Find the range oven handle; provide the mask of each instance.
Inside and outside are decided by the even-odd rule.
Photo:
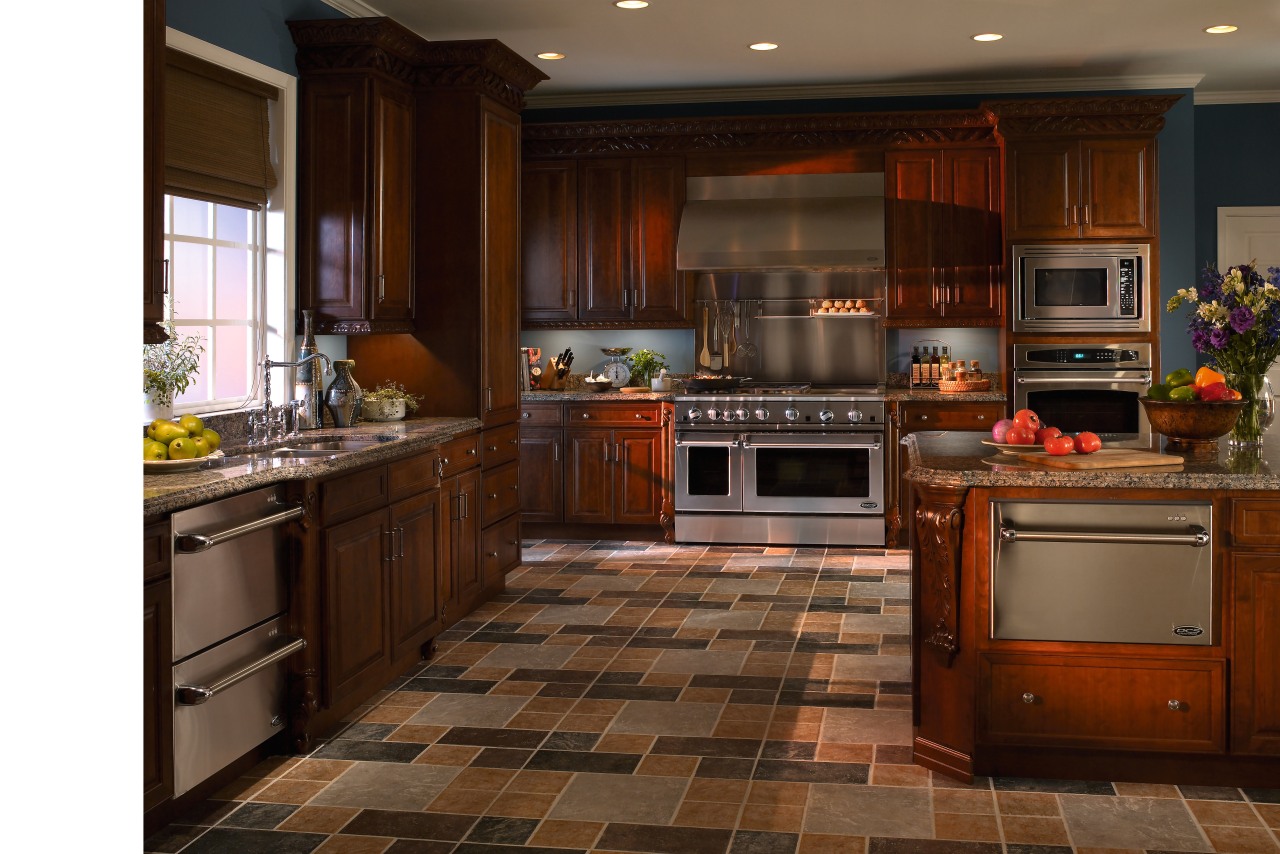
[[[305,648],[308,644],[304,638],[297,638],[263,657],[228,674],[208,685],[176,685],[175,690],[175,701],[181,705],[201,705],[220,693],[261,671]]]
[[[1185,545],[1195,547],[1204,547],[1210,544],[1210,534],[1200,526],[1192,525],[1186,534],[1160,534],[1156,533],[1142,534],[1099,532],[1031,531],[1020,531],[1011,527],[1001,526],[999,532],[999,539],[1003,542],[1063,542],[1086,543],[1176,545]]]
[[[211,534],[177,533],[175,537],[175,551],[182,553],[197,553],[205,551],[224,542],[267,528],[276,526],[303,516],[303,505],[292,505],[285,509],[265,517]]]
[[[1142,374],[1135,377],[1117,378],[1073,376],[1069,378],[1058,377],[1048,378],[1030,378],[1023,376],[1017,376],[1015,380],[1016,384],[1068,384],[1072,385],[1091,384],[1111,385],[1116,384],[1136,384],[1151,385],[1151,374]]]
[[[870,442],[861,442],[853,441],[842,436],[827,442],[805,441],[801,439],[795,439],[768,436],[771,441],[758,442],[754,447],[795,448],[807,449],[824,448],[837,448],[841,447],[877,450],[881,449],[882,443],[878,437]],[[744,448],[752,447],[752,436],[744,435],[741,440],[741,444]]]
[[[722,446],[729,447],[744,443],[738,434],[729,435],[719,434],[699,435],[677,434],[675,441],[676,445]]]

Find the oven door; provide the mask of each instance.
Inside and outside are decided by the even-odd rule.
[[[674,508],[676,512],[695,511],[741,511],[743,507],[742,474],[742,449],[738,433],[722,432],[678,432],[675,438],[675,487]]]
[[[1150,425],[1139,399],[1145,396],[1151,385],[1151,374],[1147,371],[1051,370],[1014,370],[1015,409],[1030,409],[1037,413],[1041,422],[1071,433],[1087,430],[1100,434],[1150,434]]]
[[[748,434],[743,436],[743,508],[749,512],[831,514],[883,514],[884,464],[883,435],[871,431],[836,434],[791,433],[787,434]]]

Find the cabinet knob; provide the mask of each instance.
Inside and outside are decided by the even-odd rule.
[[[531,417],[531,413],[528,411],[524,411],[521,415],[522,419],[527,419]]]
[[[519,541],[517,540],[513,539],[508,541],[509,545],[519,545]]]
[[[487,450],[491,452],[496,452],[498,446],[494,445],[489,445],[491,446],[487,446]]]
[[[928,416],[923,414],[919,417],[921,421],[926,421],[928,420]]]
[[[509,439],[508,442],[512,445],[517,445],[518,443],[518,439]]]
[[[1168,701],[1168,708],[1172,711],[1181,711],[1186,710],[1187,706],[1184,702],[1176,699],[1172,699]]]
[[[466,450],[466,454],[469,455],[475,455],[478,451],[474,448],[470,448]]]
[[[983,421],[985,420],[985,416],[981,414],[977,416],[977,420],[979,421]]]
[[[584,412],[581,417],[585,420],[591,418],[590,413],[586,413]]]
[[[487,496],[490,500],[494,500],[498,497],[496,493],[491,493]]]
[[[1034,694],[1030,692],[1026,692],[1021,696],[1022,701],[1026,704],[1032,704],[1036,702],[1037,698]]]
[[[487,557],[494,558],[498,557],[498,552],[494,551],[492,551],[487,553]]]

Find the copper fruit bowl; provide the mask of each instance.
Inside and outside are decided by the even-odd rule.
[[[1153,430],[1166,436],[1168,440],[1165,447],[1180,447],[1190,450],[1216,448],[1217,440],[1231,430],[1244,406],[1244,401],[1190,401],[1184,402],[1162,401],[1140,398]]]

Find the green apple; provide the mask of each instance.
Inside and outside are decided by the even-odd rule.
[[[208,428],[204,428],[202,436],[209,448],[209,453],[213,453],[220,448],[221,438],[217,432]]]
[[[195,447],[195,457],[199,458],[207,456],[210,452],[207,441],[201,436],[193,436],[187,440]]]
[[[148,438],[144,444],[143,453],[144,460],[164,460],[168,459],[168,448],[162,443]]]
[[[180,438],[185,439],[189,437],[189,431],[175,422],[162,420],[154,424],[154,439],[167,445]]]
[[[190,414],[184,414],[178,420],[178,424],[187,430],[192,437],[200,435],[204,428],[202,420],[197,416]]]
[[[169,458],[173,460],[184,459],[194,459],[197,455],[197,449],[195,443],[190,438],[186,436],[184,430],[184,435],[175,438],[168,442],[168,450]]]

